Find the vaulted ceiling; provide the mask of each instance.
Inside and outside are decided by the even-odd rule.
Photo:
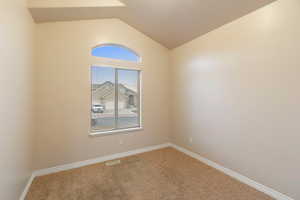
[[[163,45],[170,49],[174,48],[225,24],[243,16],[276,0],[84,0],[31,0],[29,3],[30,12],[37,23],[56,21],[64,21],[90,19],[113,18],[118,18],[142,32]]]

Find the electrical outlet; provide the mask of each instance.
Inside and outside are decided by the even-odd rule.
[[[189,143],[193,143],[193,138],[191,136],[189,139]]]
[[[119,140],[119,144],[122,145],[123,144],[123,140]]]

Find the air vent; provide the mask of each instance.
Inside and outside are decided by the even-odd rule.
[[[112,166],[117,165],[121,163],[121,160],[114,160],[106,162],[105,161],[105,165],[108,166]]]

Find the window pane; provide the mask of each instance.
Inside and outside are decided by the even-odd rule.
[[[139,87],[139,72],[135,70],[125,70],[119,69],[117,70],[118,78],[118,115],[117,124],[118,128],[126,128],[139,127],[139,91],[138,93]]]
[[[106,46],[101,46],[97,47],[92,50],[92,55],[97,57],[101,57],[115,59],[129,61],[138,62],[140,61],[140,57],[137,54],[130,50],[124,47],[117,45],[104,45]]]
[[[105,67],[96,67],[91,67],[92,89],[91,119],[91,123],[92,131],[110,130],[115,128],[115,71],[113,68]]]

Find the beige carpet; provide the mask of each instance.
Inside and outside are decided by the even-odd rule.
[[[121,164],[112,166],[107,166],[102,163],[63,172],[35,178],[25,200],[271,200],[272,198],[248,186],[241,183],[218,171],[172,148],[165,148],[165,149],[149,152],[121,159]]]

